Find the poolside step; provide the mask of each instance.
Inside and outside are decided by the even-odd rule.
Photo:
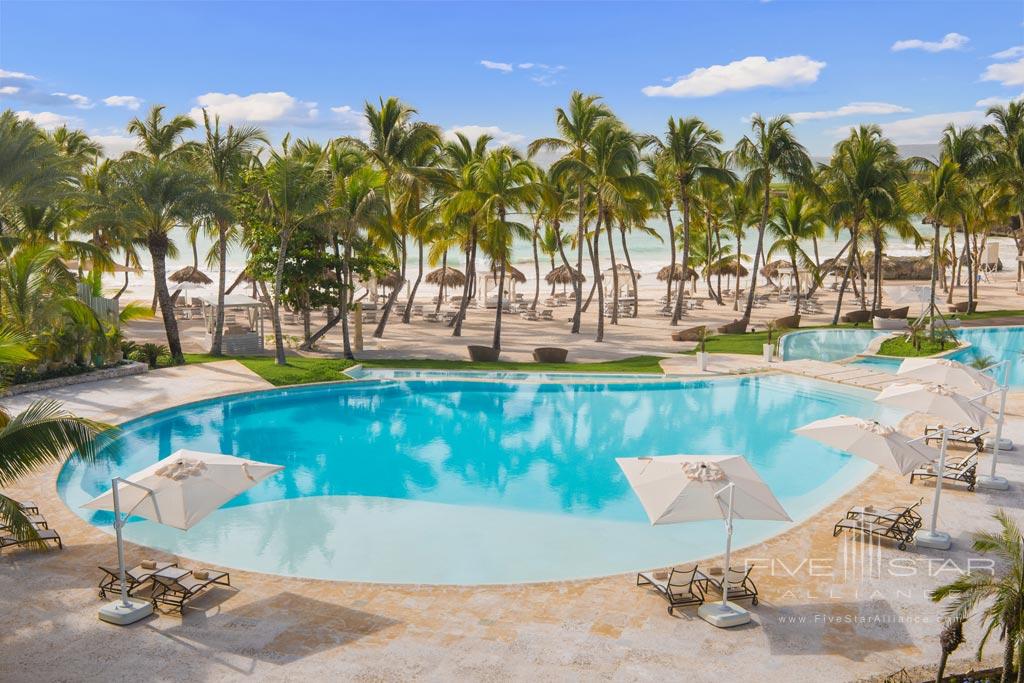
[[[880,390],[889,385],[900,380],[896,375],[856,365],[834,363],[810,359],[784,361],[775,365],[776,369],[793,374],[874,390]]]

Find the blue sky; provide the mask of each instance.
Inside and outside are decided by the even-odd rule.
[[[365,100],[394,94],[417,108],[423,118],[449,130],[464,127],[470,134],[486,129],[514,145],[553,132],[553,111],[575,89],[600,94],[626,122],[639,131],[662,133],[667,117],[697,115],[724,132],[730,144],[746,131],[749,114],[797,113],[799,136],[814,154],[825,154],[848,126],[869,121],[882,124],[898,143],[932,142],[947,120],[963,124],[981,121],[985,105],[1024,94],[1024,2],[818,2],[756,1],[659,3],[257,2],[24,2],[0,1],[0,103],[50,126],[66,121],[98,137],[113,153],[125,148],[125,122],[156,102],[186,113],[204,105],[229,120],[258,122],[275,139],[288,130],[322,139],[360,132],[359,113]]]

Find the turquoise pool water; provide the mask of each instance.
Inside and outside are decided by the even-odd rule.
[[[968,363],[978,358],[989,358],[995,362],[1007,360],[1010,368],[1009,383],[1017,387],[1024,386],[1024,327],[1017,326],[1013,327],[985,327],[954,330],[958,338],[972,345],[949,356],[953,359]]]
[[[879,356],[866,356],[851,362],[854,365],[867,366],[871,369],[875,369],[885,372],[896,373],[902,363],[902,358]]]
[[[862,353],[875,338],[889,334],[889,332],[870,329],[821,329],[796,332],[784,335],[780,341],[780,353],[783,360],[815,359],[826,361],[836,361]]]
[[[111,515],[82,509],[81,504],[108,488],[111,476],[128,475],[183,447],[226,453],[282,464],[286,468],[184,533],[138,518],[125,526],[127,539],[205,562],[271,573],[318,578],[382,582],[456,584],[524,582],[604,575],[696,559],[722,552],[723,530],[720,521],[653,528],[613,459],[620,456],[683,453],[737,453],[746,456],[797,521],[806,517],[863,479],[874,468],[790,432],[799,425],[838,413],[895,418],[863,392],[781,375],[691,382],[549,384],[458,381],[363,382],[257,392],[188,405],[129,422],[94,463],[70,461],[59,476],[58,491],[74,512],[110,532]],[[784,530],[781,523],[737,522],[735,543],[738,548]]]

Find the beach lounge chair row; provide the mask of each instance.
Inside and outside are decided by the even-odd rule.
[[[916,509],[922,504],[923,499],[909,506],[900,506],[877,510],[874,506],[860,506],[851,508],[847,513],[845,518],[835,524],[833,533],[834,537],[845,531],[869,535],[896,541],[899,550],[905,550],[922,524],[922,518]]]
[[[150,598],[154,606],[163,605],[174,611],[180,611],[193,599],[209,588],[215,585],[231,586],[229,573],[208,569],[179,569],[176,562],[147,560],[126,571],[126,580],[128,592],[131,596],[144,587],[151,587]],[[108,599],[108,594],[117,595],[121,587],[119,571],[116,567],[100,566],[103,576],[98,586],[100,599]]]
[[[714,590],[721,594],[723,582],[712,578],[700,571],[697,564],[678,567],[674,567],[667,571],[642,572],[637,575],[637,586],[649,586],[669,602],[668,613],[672,614],[675,609],[686,606],[703,604],[710,591]],[[750,578],[751,567],[740,569],[729,567],[724,578],[727,586],[729,600],[751,599],[754,606],[758,605],[758,594],[757,587]]]
[[[974,491],[976,483],[976,474],[978,459],[978,450],[976,449],[965,456],[959,457],[947,457],[943,474],[943,481],[966,484],[968,491]],[[932,480],[937,476],[938,463],[915,469],[911,474],[911,484],[915,479]]]
[[[48,543],[55,544],[59,549],[63,549],[63,542],[58,532],[50,527],[48,522],[39,512],[38,506],[30,501],[23,501],[18,503],[21,510],[27,517],[30,523],[35,527],[37,538],[31,539],[20,539],[14,536],[9,526],[0,526],[0,552],[5,548],[35,545],[41,543]]]

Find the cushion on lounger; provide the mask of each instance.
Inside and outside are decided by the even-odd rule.
[[[144,569],[156,569],[156,562],[153,560],[145,560],[140,563],[140,567]]]
[[[653,576],[655,579],[663,581],[668,579],[669,575],[668,571],[661,570],[653,572]]]
[[[209,572],[206,570],[197,570],[192,572],[194,578],[198,580],[207,580],[209,577]]]

